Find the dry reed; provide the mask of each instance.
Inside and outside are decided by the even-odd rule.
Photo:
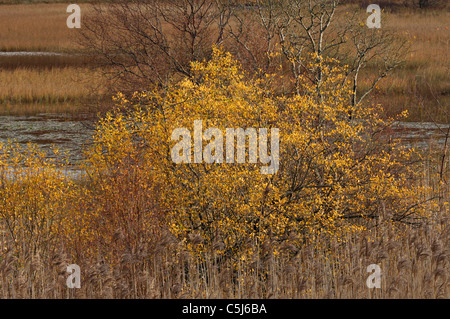
[[[130,222],[126,225],[117,224],[113,229],[104,228],[110,216],[106,214],[97,226],[101,232],[92,244],[98,252],[93,256],[86,253],[89,247],[72,247],[64,234],[43,240],[33,246],[22,243],[10,237],[5,224],[0,224],[0,298],[257,298],[336,298],[340,299],[369,298],[450,298],[450,229],[448,168],[441,182],[437,177],[436,157],[431,154],[423,166],[423,179],[417,182],[431,186],[439,196],[433,204],[441,207],[427,218],[414,225],[391,222],[388,216],[382,216],[366,230],[356,236],[335,237],[320,237],[315,241],[300,245],[289,244],[296,242],[297,234],[291,233],[288,240],[281,245],[270,238],[255,247],[255,254],[248,260],[233,260],[218,256],[211,252],[206,252],[201,259],[195,258],[158,220],[164,216],[159,214],[156,203],[157,194],[151,194],[138,187],[140,176],[135,174],[133,167],[104,182],[122,190],[111,199],[106,193],[99,193],[92,199],[81,193],[75,196],[76,200],[66,199],[70,202],[63,214],[71,215],[87,212],[94,201],[100,203],[105,211],[118,217],[125,213],[124,218]],[[75,263],[81,267],[81,289],[71,289],[66,286],[66,266]],[[128,203],[132,203],[139,210],[154,209],[156,219],[150,222],[151,227],[140,227],[148,222],[131,216]],[[366,268],[374,263],[381,267],[381,288],[367,288],[366,281],[369,275]],[[202,238],[193,236],[190,240],[195,245],[202,244]],[[279,253],[274,254],[274,246]]]

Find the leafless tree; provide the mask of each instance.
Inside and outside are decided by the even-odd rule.
[[[245,68],[250,71],[257,74],[263,74],[270,71],[273,66],[273,57],[279,47],[278,30],[282,18],[281,1],[267,0],[255,0],[252,6],[245,7],[241,6],[232,12],[231,23],[228,24],[227,31],[231,40],[227,48],[230,51],[237,57]]]
[[[275,66],[282,64],[288,68],[289,77],[293,80],[293,88],[299,92],[299,76],[305,73],[319,90],[323,80],[322,67],[306,68],[305,60],[311,52],[319,62],[326,57],[332,57],[348,66],[347,77],[352,83],[352,105],[359,105],[373,90],[379,81],[402,62],[406,47],[405,42],[398,39],[394,32],[384,27],[370,30],[366,24],[367,14],[364,9],[348,13],[340,10],[339,0],[255,0],[244,6],[241,1],[223,0],[148,0],[142,1],[130,0],[106,5],[98,4],[82,30],[84,44],[98,54],[100,61],[110,73],[111,77],[119,81],[120,85],[114,84],[115,88],[134,90],[146,88],[149,83],[163,84],[171,77],[190,74],[190,62],[208,58],[212,45],[222,45],[239,59],[245,69],[257,75],[275,71]],[[366,70],[372,82],[363,88],[359,79]]]
[[[360,104],[373,90],[380,80],[387,76],[393,70],[403,62],[408,48],[407,42],[398,38],[393,31],[387,30],[372,29],[366,28],[352,29],[350,40],[352,44],[350,52],[346,52],[346,56],[349,61],[350,67],[348,73],[351,77],[352,83],[352,105]],[[359,85],[358,79],[360,75],[366,67],[370,67],[370,71],[364,74],[368,77],[370,72],[374,76],[367,88],[358,93]]]
[[[96,3],[92,12],[85,18],[80,39],[81,43],[95,54],[97,62],[114,81],[115,89],[132,90],[147,88],[148,84],[161,84],[166,82],[169,77],[180,75],[190,75],[189,65],[191,61],[201,60],[209,56],[213,44],[221,44],[224,39],[224,31],[230,16],[229,7],[219,0],[147,0],[141,1],[131,0],[105,4]]]
[[[298,87],[300,75],[307,73],[309,79],[316,85],[319,90],[323,80],[323,75],[320,65],[309,70],[305,63],[309,53],[313,54],[318,63],[325,57],[335,58],[348,66],[347,77],[353,84],[352,104],[356,105],[362,102],[373,90],[379,81],[402,62],[407,49],[406,42],[399,39],[392,30],[386,28],[376,29],[369,29],[366,24],[367,14],[364,10],[355,11],[350,13],[339,10],[339,0],[256,0],[253,10],[242,11],[235,11],[233,23],[228,26],[230,34],[239,47],[243,48],[255,69],[259,68],[265,71],[269,70],[270,58],[278,49],[282,52],[289,66],[291,77],[294,81],[298,93]],[[369,65],[371,74],[377,74],[368,87],[362,91],[359,80],[360,75]],[[255,27],[251,30],[250,25],[259,25],[259,32],[255,32]],[[257,35],[259,47],[254,44]],[[261,55],[265,60],[261,61]]]

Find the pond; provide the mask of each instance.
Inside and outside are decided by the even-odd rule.
[[[75,164],[83,158],[83,151],[84,147],[92,142],[92,137],[94,133],[94,123],[89,120],[82,120],[66,114],[50,114],[46,113],[32,116],[0,116],[0,142],[6,142],[9,140],[13,140],[23,144],[32,143],[36,143],[44,150],[50,150],[53,144],[61,150],[69,152],[69,159],[72,164]],[[399,122],[385,133],[394,138],[401,138],[403,144],[409,147],[415,147],[426,149],[430,147],[437,148],[443,148],[450,124],[420,123]]]
[[[79,119],[67,114],[50,114],[46,113],[32,116],[0,116],[0,142],[6,142],[10,140],[21,144],[34,143],[40,146],[41,150],[49,151],[53,145],[58,147],[62,153],[67,151],[69,155],[69,161],[72,163],[78,163],[83,157],[83,150],[85,145],[92,143],[92,136],[94,133],[94,126],[92,121]]]
[[[401,138],[402,144],[409,147],[414,147],[422,149],[427,149],[430,147],[443,148],[446,142],[446,138],[450,139],[449,132],[450,128],[450,124],[441,124],[430,122],[399,122],[387,131],[394,138]],[[450,140],[446,143],[450,145]]]

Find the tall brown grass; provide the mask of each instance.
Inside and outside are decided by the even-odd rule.
[[[72,113],[83,109],[89,101],[102,97],[105,92],[102,82],[102,78],[100,73],[87,68],[69,67],[48,69],[32,68],[0,69],[0,106],[0,113],[5,114],[23,114],[47,112],[67,112]]]
[[[39,4],[31,5],[21,4],[19,5],[1,5],[0,14],[0,32],[1,36],[0,47],[0,51],[59,51],[63,50],[68,51],[79,49],[79,46],[72,39],[76,32],[76,29],[67,29],[66,20],[70,13],[66,13],[67,4]]]
[[[234,261],[223,260],[211,254],[203,261],[193,258],[173,236],[161,229],[150,237],[144,238],[131,249],[125,246],[118,252],[116,260],[111,260],[101,254],[92,259],[74,258],[73,252],[66,248],[63,240],[57,238],[49,250],[44,242],[34,250],[25,250],[20,259],[15,253],[15,244],[2,230],[0,264],[0,298],[337,298],[341,299],[352,298],[450,298],[450,262],[449,257],[450,237],[448,204],[432,218],[414,226],[405,224],[394,227],[386,220],[380,219],[376,225],[359,236],[313,242],[300,248],[286,244],[282,247],[283,255],[273,255],[273,249],[278,243],[269,240],[262,245],[262,251],[249,262],[239,262],[237,268],[233,265]],[[69,289],[66,285],[66,267],[74,262],[81,267],[81,289]],[[382,269],[381,288],[368,288],[365,283],[369,275],[366,268],[372,264],[378,264]],[[113,234],[116,242],[124,242],[125,233],[119,229]],[[448,201],[448,185],[443,190],[446,195],[442,202]],[[197,244],[201,244],[201,239],[193,239]],[[424,178],[423,183],[433,182]]]
[[[90,65],[91,58],[89,55],[81,54],[42,55],[37,54],[33,55],[28,55],[18,54],[9,56],[5,55],[0,55],[0,69],[15,69],[19,68],[42,69],[62,68],[69,67],[74,67],[85,68]]]
[[[381,82],[373,95],[374,100],[385,106],[389,116],[395,114],[403,110],[408,109],[411,121],[435,121],[447,124],[450,120],[450,80],[448,76],[450,69],[450,63],[448,57],[448,53],[450,49],[450,13],[446,11],[402,11],[393,13],[385,13],[388,26],[396,30],[411,42],[411,51],[402,65]],[[366,79],[370,80],[370,73]]]

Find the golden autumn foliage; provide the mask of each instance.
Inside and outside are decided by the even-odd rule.
[[[22,146],[18,144],[0,145],[0,217],[3,233],[12,242],[20,262],[24,253],[30,251],[34,253],[39,249],[51,249],[52,243],[57,237],[63,227],[65,230],[70,223],[71,216],[67,214],[67,204],[75,190],[75,183],[68,178],[61,162],[54,158],[46,158],[46,153],[39,149],[37,145]],[[55,154],[58,154],[58,150],[54,149]]]
[[[425,199],[425,189],[411,182],[416,174],[412,163],[416,155],[412,149],[406,149],[382,139],[382,132],[390,123],[380,118],[380,107],[351,106],[349,84],[345,81],[344,72],[331,60],[319,60],[319,66],[323,74],[321,86],[310,86],[307,81],[300,81],[302,94],[291,96],[277,96],[271,88],[271,82],[277,79],[267,74],[266,80],[249,81],[231,55],[215,47],[211,61],[191,64],[194,76],[173,84],[162,90],[158,89],[135,93],[132,97],[116,96],[118,107],[99,122],[95,147],[89,152],[86,169],[94,183],[108,181],[102,184],[102,191],[119,193],[119,184],[108,182],[124,172],[135,172],[133,185],[150,194],[157,194],[157,209],[162,215],[173,234],[196,252],[211,251],[220,256],[244,259],[267,240],[296,245],[315,241],[320,237],[338,237],[358,232],[382,220],[389,222],[411,222],[426,215],[420,203]],[[204,129],[213,127],[225,132],[226,128],[278,128],[280,133],[280,169],[273,175],[263,175],[260,171],[261,164],[200,163],[174,164],[169,153],[175,142],[170,139],[173,129],[183,127],[193,131],[194,120],[202,120]],[[145,220],[147,215],[155,212],[138,209],[135,213]],[[129,203],[130,212],[135,208]]]

